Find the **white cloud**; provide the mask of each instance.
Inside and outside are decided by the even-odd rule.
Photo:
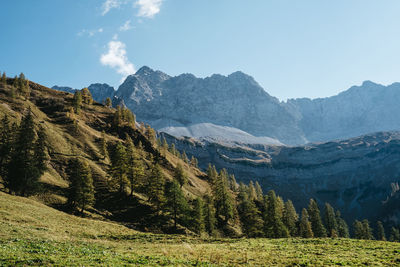
[[[102,54],[100,59],[101,65],[108,66],[116,70],[119,74],[123,75],[123,80],[127,76],[131,74],[135,73],[135,68],[133,64],[129,60],[126,55],[126,48],[125,44],[117,40],[113,40],[108,43],[108,51],[106,54]]]
[[[121,6],[122,2],[121,0],[107,0],[103,3],[102,8],[102,14],[103,16],[108,13],[111,9],[115,8],[119,8]]]
[[[119,30],[122,31],[127,31],[131,29],[132,29],[131,20],[127,20],[122,26],[120,26]]]
[[[134,5],[137,7],[139,7],[138,16],[140,17],[144,17],[151,18],[155,15],[160,12],[160,8],[163,1],[164,0],[137,0]]]
[[[103,32],[103,28],[98,28],[100,29],[91,30],[83,29],[76,34],[79,36],[81,36],[86,35],[90,37],[91,37],[98,33],[102,33]]]

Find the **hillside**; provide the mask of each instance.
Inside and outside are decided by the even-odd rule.
[[[150,171],[155,161],[161,166],[163,176],[169,181],[172,180],[177,163],[182,164],[188,177],[188,182],[183,187],[183,192],[188,199],[200,197],[211,192],[209,184],[204,180],[205,174],[174,156],[167,151],[161,153],[156,144],[145,135],[146,131],[143,126],[129,127],[125,125],[116,128],[112,126],[116,110],[97,103],[83,106],[79,115],[71,113],[70,108],[74,98],[73,94],[53,90],[29,81],[30,93],[28,100],[10,95],[13,90],[18,90],[12,86],[13,79],[8,79],[8,85],[4,87],[0,86],[0,118],[3,119],[3,115],[7,115],[12,122],[19,122],[29,107],[36,125],[45,131],[47,147],[46,152],[48,159],[46,172],[40,178],[40,191],[34,194],[34,198],[48,205],[63,210],[68,210],[67,200],[71,181],[68,176],[68,167],[71,159],[79,158],[86,161],[89,165],[92,174],[96,201],[85,216],[106,220],[113,220],[123,222],[134,228],[152,231],[167,231],[170,226],[168,219],[154,210],[154,206],[148,200],[144,191],[136,190],[133,198],[115,191],[113,180],[109,173],[111,160],[103,155],[101,149],[102,140],[111,145],[121,142],[125,142],[126,135],[130,136],[136,146],[140,145],[137,152],[141,153],[145,171]],[[2,183],[0,177],[0,188]]]
[[[288,266],[305,265],[352,265],[392,266],[400,263],[400,244],[390,242],[341,239],[205,239],[192,237],[150,234],[138,232],[117,224],[76,217],[56,210],[30,199],[13,196],[0,192],[0,265],[4,266],[83,265],[87,266],[102,265],[124,266],[129,265],[166,266],[205,266],[260,265]]]

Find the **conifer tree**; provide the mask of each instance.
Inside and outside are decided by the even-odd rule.
[[[13,80],[12,86],[16,89],[20,88],[19,87],[20,81],[19,83],[19,79],[16,75]]]
[[[207,195],[205,196],[204,215],[205,229],[207,233],[211,236],[213,236],[215,235],[216,225],[216,213],[213,200],[211,196]]]
[[[23,196],[36,190],[39,184],[39,179],[44,171],[45,163],[40,161],[43,159],[41,154],[38,154],[37,148],[42,146],[42,144],[38,143],[44,140],[36,141],[36,136],[35,125],[30,107],[22,119],[19,127],[17,133],[13,147],[14,147],[8,167],[6,183],[10,190]]]
[[[81,91],[76,91],[74,94],[73,101],[73,105],[75,113],[79,115],[80,113],[81,108],[82,104],[82,95]]]
[[[370,228],[369,221],[366,219],[365,218],[362,222],[363,232],[363,237],[362,239],[370,240],[374,239],[374,238],[371,227]]]
[[[151,172],[149,176],[148,175],[147,188],[148,201],[150,201],[155,205],[157,209],[159,209],[165,201],[164,187],[165,183],[165,178],[162,172],[161,167],[157,164],[155,164],[151,170]]]
[[[364,229],[363,225],[360,221],[356,220],[355,220],[353,224],[354,234],[354,238],[359,239],[364,239]]]
[[[103,158],[104,160],[108,158],[109,157],[107,147],[107,143],[104,130],[103,130],[101,135],[100,146],[100,152],[103,156]]]
[[[183,151],[182,155],[182,159],[187,165],[189,162],[189,161],[185,151]]]
[[[257,182],[259,181],[256,181],[255,186],[255,188],[257,196],[258,201],[263,201],[263,191],[259,183]]]
[[[180,187],[182,187],[188,182],[188,178],[186,173],[183,169],[182,165],[179,163],[178,163],[175,169],[174,173],[174,177],[177,181],[179,183]]]
[[[215,185],[215,194],[214,192],[215,197],[216,213],[218,219],[221,225],[226,225],[230,219],[234,218],[234,209],[233,200],[231,195],[229,191],[228,175],[225,169],[222,169],[219,174]]]
[[[291,200],[289,200],[285,202],[285,206],[283,216],[283,222],[287,229],[289,230],[290,236],[295,237],[293,236],[297,236],[297,232],[298,215],[295,209]]]
[[[37,139],[35,143],[34,150],[34,166],[36,170],[36,176],[41,177],[47,169],[47,167],[46,163],[48,159],[48,157],[46,151],[47,144],[46,143],[46,135],[44,129],[40,126],[37,132]]]
[[[166,209],[172,213],[172,215],[174,222],[174,228],[177,229],[177,223],[179,219],[181,223],[185,223],[185,218],[187,215],[186,214],[188,210],[188,205],[181,188],[178,182],[174,180],[174,181],[167,183],[166,188],[166,206],[165,204]]]
[[[193,156],[192,156],[190,161],[190,165],[195,168],[198,168],[198,160]]]
[[[1,78],[1,82],[4,87],[7,85],[7,77],[5,72],[4,71]]]
[[[341,218],[341,214],[339,210],[337,210],[335,216],[336,214],[336,219],[338,226],[338,236],[341,237],[345,238],[349,238],[349,229],[347,224],[343,218]]]
[[[252,201],[257,200],[257,196],[256,189],[255,189],[253,181],[250,181],[248,187],[248,195],[250,200]]]
[[[126,150],[122,143],[118,142],[112,149],[110,155],[111,166],[110,169],[110,174],[113,179],[113,181],[117,186],[120,193],[124,192],[126,187],[129,183],[128,179],[127,178],[127,157]]]
[[[377,221],[377,235],[376,233],[377,240],[386,241],[386,237],[385,232],[383,225],[381,221]]]
[[[105,106],[109,108],[113,107],[112,106],[112,102],[110,98],[111,97],[107,97],[105,101]]]
[[[164,136],[162,140],[162,146],[161,144],[164,154],[167,153],[165,152],[169,150],[169,146]]]
[[[0,128],[0,177],[1,177],[5,178],[7,174],[7,167],[11,157],[12,152],[13,144],[14,131],[12,130],[12,126],[10,121],[7,115],[4,115],[4,116],[1,121]]]
[[[134,188],[142,184],[145,176],[145,171],[144,166],[142,160],[141,160],[138,152],[133,143],[131,138],[127,135],[127,176],[130,184],[130,188],[131,190],[130,194],[132,197],[134,190]]]
[[[335,213],[333,208],[332,207],[329,203],[325,203],[325,223],[328,236],[331,237],[338,236],[338,225],[336,219]]]
[[[212,166],[209,162],[207,172],[208,179],[212,187],[213,186],[216,184],[218,174],[216,170],[215,166]]]
[[[253,200],[252,200],[248,197],[246,197],[241,204],[242,208],[241,207],[240,217],[242,224],[244,232],[248,237],[258,237],[263,236],[263,225],[264,223],[261,216],[261,213],[257,208]]]
[[[320,215],[320,211],[316,202],[314,199],[310,199],[310,202],[308,208],[308,212],[310,219],[311,224],[312,226],[312,230],[314,234],[315,237],[325,237],[327,236],[325,227],[324,226],[321,219]]]
[[[307,211],[304,207],[302,210],[300,222],[299,227],[299,235],[304,238],[310,238],[314,237],[312,230],[311,222],[309,220],[309,216]]]
[[[274,238],[289,237],[289,232],[285,225],[284,225],[282,221],[282,217],[279,205],[280,205],[275,193],[273,190],[270,190],[267,195],[264,201],[266,206],[263,217],[264,217],[264,233],[266,237]]]
[[[172,143],[170,147],[170,153],[174,155],[175,157],[177,152],[177,151],[174,143]]]
[[[398,229],[394,227],[392,227],[391,229],[390,238],[389,236],[389,241],[394,242],[399,242],[400,240],[400,233],[399,229]]]
[[[68,201],[73,208],[80,208],[80,212],[83,213],[86,208],[94,203],[95,199],[94,194],[94,190],[93,181],[89,164],[85,161],[76,158],[71,160],[69,165],[68,172],[70,181],[70,185],[68,197]]]
[[[238,188],[238,185],[234,174],[230,174],[229,177],[229,185],[230,189],[234,192],[237,192]]]
[[[200,234],[204,232],[205,231],[204,212],[204,203],[202,199],[200,198],[195,198],[193,202],[192,226],[194,230],[197,234]]]
[[[146,127],[145,135],[149,141],[153,144],[155,143],[156,139],[156,134],[154,129],[150,127],[151,126],[147,124]]]
[[[90,92],[88,88],[83,88],[81,91],[82,101],[84,104],[91,105],[93,102],[92,94]]]

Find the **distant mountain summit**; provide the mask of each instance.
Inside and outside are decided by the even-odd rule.
[[[115,92],[114,88],[105,83],[101,84],[100,83],[96,83],[88,86],[88,88],[92,95],[93,99],[97,102],[102,103],[108,97],[111,99],[113,99]],[[53,89],[70,93],[74,93],[79,89],[70,88],[72,87],[60,86],[53,86],[52,89]]]
[[[198,78],[192,74],[183,74],[173,77],[145,66],[127,77],[117,90],[106,84],[94,84],[88,87],[95,100],[102,103],[106,97],[114,98],[113,103],[123,103],[137,115],[138,120],[148,123],[156,129],[177,136],[185,136],[218,140],[235,141],[241,140],[246,143],[262,142],[266,144],[280,144],[295,145],[355,137],[361,135],[381,131],[400,130],[400,104],[400,82],[385,86],[366,81],[360,86],[355,86],[335,96],[315,99],[301,98],[282,102],[267,93],[251,76],[239,71],[226,76],[215,74],[206,78]],[[72,88],[55,86],[54,89],[71,92]]]

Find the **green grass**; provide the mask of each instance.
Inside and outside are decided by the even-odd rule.
[[[31,265],[59,265],[63,266],[70,265],[90,266],[94,265],[111,266],[141,265],[156,266],[173,265],[190,266],[210,266],[219,265],[234,266],[238,265],[289,266],[387,266],[400,265],[400,244],[396,243],[377,241],[366,241],[346,239],[211,239],[181,236],[143,233],[132,230],[118,224],[81,218],[63,213],[30,199],[22,198],[0,193],[0,266]]]

